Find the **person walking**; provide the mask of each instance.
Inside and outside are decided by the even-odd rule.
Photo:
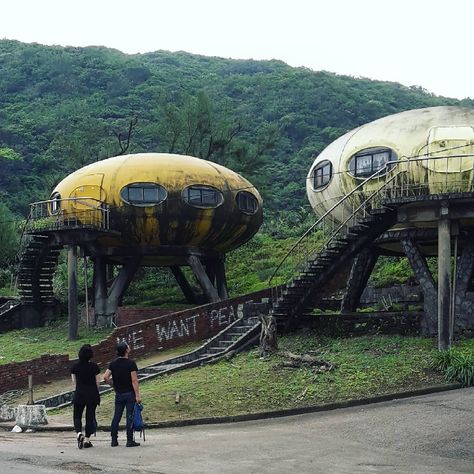
[[[111,446],[115,447],[119,445],[118,440],[118,431],[124,408],[126,409],[126,432],[127,438],[126,447],[133,447],[140,446],[140,443],[135,442],[133,439],[132,419],[135,402],[140,403],[139,385],[137,375],[137,365],[133,360],[129,359],[130,349],[127,343],[122,341],[118,343],[116,348],[117,354],[117,358],[109,364],[108,368],[104,374],[104,381],[113,387],[115,391],[115,409],[113,419],[111,425]]]
[[[100,396],[98,386],[100,381],[99,377],[100,371],[99,366],[95,363],[90,361],[93,357],[93,352],[90,344],[85,344],[80,349],[78,355],[78,360],[71,368],[71,376],[74,386],[75,391],[73,401],[73,415],[74,429],[76,430],[78,449],[94,447],[90,441],[90,437],[96,430],[96,409],[100,402]],[[86,409],[85,422],[85,437],[82,431],[82,416],[85,408]]]

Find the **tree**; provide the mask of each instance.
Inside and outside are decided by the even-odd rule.
[[[242,132],[242,126],[239,122],[228,124],[217,118],[210,100],[204,92],[200,92],[194,97],[188,97],[183,106],[179,107],[172,104],[166,106],[163,120],[158,130],[165,142],[169,153],[178,153],[195,156],[208,160],[219,161],[218,157],[224,155],[234,138]]]
[[[0,202],[0,267],[5,267],[11,264],[13,261],[17,251],[19,242],[17,221],[14,216],[6,205]]]

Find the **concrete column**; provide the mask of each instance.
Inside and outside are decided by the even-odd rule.
[[[474,305],[474,295],[472,291],[471,285],[474,273],[474,243],[472,239],[463,243],[462,253],[457,263],[457,272],[454,276],[456,284],[452,291],[455,292],[452,299],[455,303],[455,311],[452,310],[452,315],[454,312],[455,321],[452,322],[453,329],[458,331],[471,330],[473,325]]]
[[[68,340],[76,340],[78,333],[78,299],[77,276],[77,247],[71,244],[68,248],[68,290]]]
[[[106,264],[104,258],[100,256],[97,256],[94,261],[94,297],[95,319],[95,324],[97,324],[97,320],[99,316],[103,316],[105,314],[107,294],[106,273]]]
[[[401,240],[402,246],[409,261],[416,278],[422,289],[424,297],[424,315],[421,324],[421,330],[423,335],[435,335],[437,331],[437,295],[435,283],[432,275],[428,267],[426,260],[414,241],[408,237]]]
[[[188,303],[192,304],[196,304],[198,301],[193,289],[189,283],[185,275],[180,266],[175,265],[170,267],[170,268],[186,299]]]
[[[140,265],[141,257],[133,257],[123,265],[118,275],[114,280],[112,285],[108,293],[106,304],[106,315],[111,320],[116,313],[120,300],[131,282],[136,272]]]
[[[216,289],[211,282],[199,258],[192,255],[188,257],[188,262],[199,284],[203,290],[209,302],[216,302],[221,300]]]
[[[451,291],[450,283],[451,279],[451,244],[450,221],[447,215],[448,208],[442,206],[440,218],[438,222],[438,346],[439,350],[445,350],[449,348],[450,342],[450,313]]]
[[[378,259],[378,254],[373,248],[368,248],[361,251],[354,260],[343,297],[341,304],[341,314],[357,311],[356,310],[359,305],[362,294],[367,284],[369,278]]]
[[[225,265],[224,258],[222,258],[217,260],[216,265],[216,285],[219,296],[222,299],[228,299],[228,292],[226,276],[225,269]]]

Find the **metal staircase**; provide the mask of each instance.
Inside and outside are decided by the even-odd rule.
[[[216,361],[230,352],[238,353],[253,343],[258,339],[260,330],[260,323],[257,317],[238,319],[232,323],[219,333],[207,341],[201,346],[195,350],[177,357],[168,359],[139,369],[137,375],[140,382],[154,378],[160,375],[169,374],[178,371],[197,366],[208,364]],[[68,391],[39,400],[34,403],[38,404],[45,405],[47,409],[60,408],[68,405],[72,402],[74,391]],[[100,394],[107,393],[114,389],[102,382],[99,387]]]
[[[53,289],[53,277],[57,266],[59,254],[62,247],[58,245],[51,245],[47,236],[39,234],[34,234],[27,237],[23,247],[19,256],[19,261],[17,279],[17,284],[20,297],[22,304],[36,304],[46,305],[55,303]]]
[[[60,200],[52,200],[42,201],[30,204],[30,211],[24,227],[17,259],[18,263],[17,274],[17,286],[22,304],[33,305],[49,305],[55,303],[53,288],[53,277],[57,266],[59,254],[65,242],[78,232],[87,233],[91,235],[103,234],[110,231],[109,209],[106,204],[94,198],[82,197],[80,198],[68,198]]]
[[[439,200],[450,200],[453,196],[459,199],[468,199],[470,203],[474,197],[474,169],[468,170],[471,174],[469,179],[462,179],[461,170],[467,171],[464,160],[473,158],[469,151],[462,152],[455,147],[457,151],[453,155],[450,148],[410,158],[404,157],[397,161],[389,162],[382,168],[364,180],[349,193],[335,200],[334,204],[312,225],[286,254],[269,280],[269,284],[272,288],[273,312],[280,330],[290,329],[303,313],[313,310],[324,296],[339,285],[345,283],[345,273],[351,260],[359,251],[368,246],[397,222],[397,211],[402,206],[416,202]],[[431,169],[446,170],[432,175],[427,172]],[[424,179],[419,180],[420,172]]]
[[[396,223],[398,204],[391,204],[391,198],[395,197],[393,190],[398,188],[407,170],[394,170],[382,182],[378,182],[375,190],[370,192],[364,191],[364,186],[375,178],[379,179],[390,171],[391,163],[384,167],[358,185],[354,190],[339,200],[311,226],[289,251],[276,269],[269,282],[273,289],[273,306],[272,313],[276,320],[280,331],[290,329],[300,315],[315,308],[322,298],[335,289],[344,285],[347,277],[348,265],[353,257]],[[288,283],[276,286],[282,271],[284,263],[292,260],[295,264],[294,275]],[[352,208],[347,216],[347,208]]]

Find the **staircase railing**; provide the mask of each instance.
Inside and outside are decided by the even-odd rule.
[[[284,283],[292,279],[316,254],[323,251],[340,236],[346,233],[349,228],[357,224],[357,221],[367,216],[371,210],[382,207],[384,201],[389,199],[413,197],[435,193],[440,194],[458,192],[474,192],[474,164],[468,170],[462,161],[467,158],[472,160],[472,154],[443,156],[430,156],[387,162],[384,167],[365,179],[351,191],[343,197],[336,198],[336,202],[325,212],[310,227],[297,241],[284,256],[269,279],[269,284],[272,288],[272,296],[274,303],[279,298],[284,290]],[[421,171],[429,173],[431,169],[444,164],[438,160],[445,160],[445,171],[437,171],[423,180],[417,179]],[[458,179],[460,173],[469,173],[468,179]],[[376,188],[372,191],[365,190],[370,182]],[[453,163],[457,158],[459,162],[459,171]],[[390,176],[396,168],[396,172]]]

